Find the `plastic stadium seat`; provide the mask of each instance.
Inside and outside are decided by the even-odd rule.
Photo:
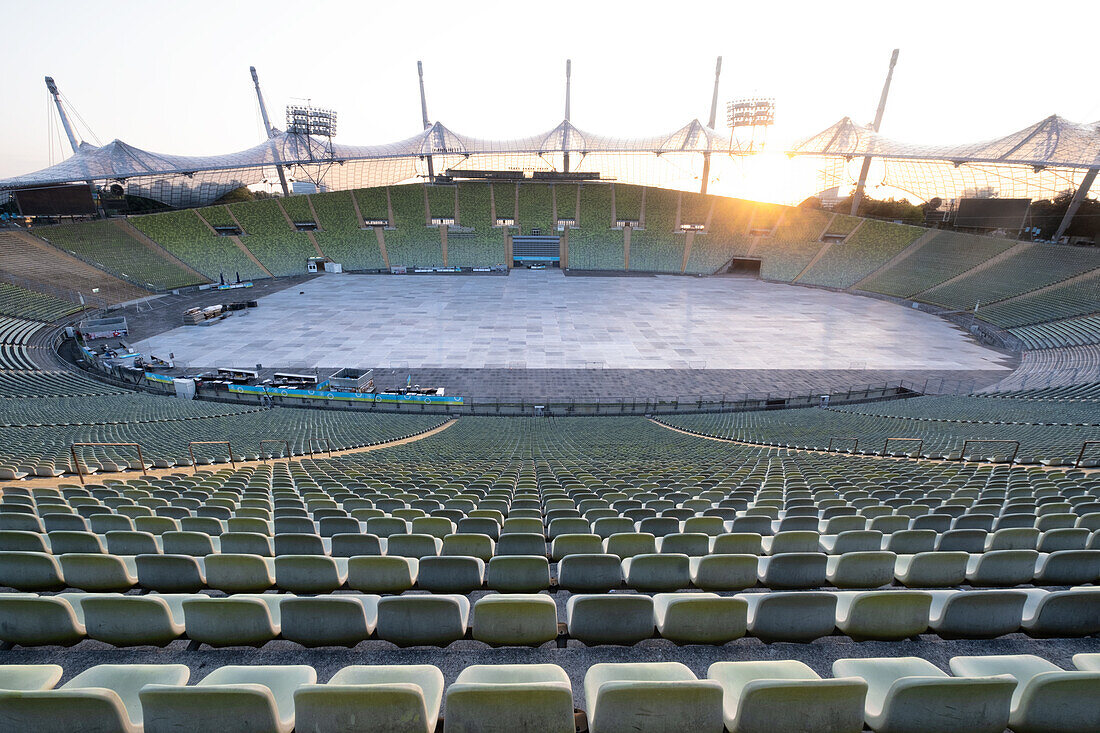
[[[1033,655],[1002,655],[998,656],[957,656],[950,659],[950,668],[955,675],[962,677],[989,677],[995,675],[1011,675],[1016,681],[1016,688],[1012,698],[1009,725],[1015,733],[1089,733],[1097,730],[1100,725],[1100,672],[1066,671],[1046,660]]]
[[[554,640],[557,636],[557,618],[555,600],[546,594],[491,594],[482,597],[473,605],[471,622],[473,638],[493,646],[514,645],[538,645]]]
[[[461,638],[466,634],[470,605],[467,599],[460,595],[409,595],[383,597],[378,603],[377,634],[379,638],[402,647],[424,645],[445,646]]]
[[[546,557],[541,555],[496,556],[489,560],[486,573],[486,584],[489,589],[509,593],[532,593],[550,588],[550,574],[549,563]]]
[[[550,557],[556,562],[570,554],[603,554],[603,540],[596,534],[563,534],[552,539]]]
[[[914,530],[904,529],[884,536],[881,549],[894,552],[900,555],[930,552],[934,550],[938,534],[932,530]]]
[[[933,733],[1002,733],[1008,724],[1010,704],[1015,681],[1008,675],[977,678],[952,678],[926,660],[913,657],[863,659],[839,659],[831,665],[835,677],[862,677],[868,684],[864,713],[865,722],[872,730],[888,733],[906,731]]]
[[[877,531],[867,530],[852,530],[841,532],[835,535],[820,535],[819,540],[819,546],[822,551],[832,555],[837,555],[852,552],[880,551],[883,543],[883,534]]]
[[[745,636],[747,628],[747,604],[743,599],[731,597],[721,597],[714,593],[660,593],[653,596],[654,619],[660,637],[682,644],[722,644]]]
[[[682,533],[676,532],[657,538],[657,548],[660,553],[675,554],[683,554],[693,557],[706,556],[710,551],[710,536],[700,533]]]
[[[386,554],[390,556],[417,559],[424,557],[430,557],[439,555],[442,545],[442,540],[431,535],[423,534],[394,534],[387,537],[387,543]]]
[[[66,587],[60,564],[55,557],[47,553],[31,552],[0,552],[0,586],[10,587],[23,591],[37,591],[60,590]]]
[[[996,530],[988,535],[986,540],[985,551],[1002,550],[1035,550],[1040,534],[1038,530],[1030,528],[1005,528]]]
[[[951,529],[939,535],[935,543],[935,550],[944,552],[948,551],[972,553],[983,553],[987,534],[984,530],[974,529]]]
[[[140,645],[165,646],[185,632],[183,601],[195,597],[187,594],[130,596],[119,594],[90,594],[78,600],[83,613],[87,637],[119,646],[136,646]]]
[[[1034,581],[1036,585],[1076,585],[1096,582],[1100,577],[1100,550],[1082,550],[1062,550],[1040,555],[1036,564]]]
[[[220,536],[221,553],[230,554],[255,555],[265,557],[274,557],[273,537],[254,532],[228,532]]]
[[[422,557],[419,562],[418,579],[418,586],[425,590],[442,593],[468,593],[481,588],[484,582],[485,564],[480,558],[460,556]]]
[[[161,536],[161,551],[166,554],[185,555],[195,557],[204,557],[209,554],[213,554],[220,550],[220,542],[214,537],[205,533],[190,531],[181,531],[179,532],[167,532]]]
[[[966,575],[967,582],[974,586],[999,587],[1012,587],[1031,583],[1034,577],[1035,569],[1039,556],[1035,550],[994,550],[970,556],[967,564]]]
[[[487,535],[469,534],[448,534],[442,538],[441,556],[473,556],[487,563],[493,557],[495,544],[493,540]]]
[[[815,552],[795,552],[758,558],[758,577],[761,584],[768,588],[779,589],[804,588],[816,588],[826,585],[827,555]]]
[[[1050,592],[1040,589],[1021,589],[1028,597],[1024,606],[1021,626],[1022,630],[1031,636],[1039,638],[1085,636],[1100,633],[1100,587]]]
[[[883,551],[854,551],[838,555],[831,555],[827,557],[826,578],[830,584],[839,588],[876,588],[893,583],[896,557],[894,553]]]
[[[217,647],[228,646],[261,646],[279,636],[281,628],[280,603],[293,596],[262,594],[239,594],[221,598],[197,597],[183,601],[183,609],[188,636],[192,641]]]
[[[640,591],[670,591],[686,588],[690,585],[690,569],[688,556],[681,554],[641,554],[626,558],[622,562],[623,575],[628,586]]]
[[[332,592],[342,587],[346,581],[348,574],[348,559],[314,555],[277,555],[274,559],[276,585],[282,590],[290,592],[311,594]]]
[[[839,630],[857,641],[872,640],[900,640],[916,636],[926,631],[929,624],[929,611],[932,598],[929,593],[918,591],[887,590],[883,591],[837,591],[836,626]]]
[[[137,555],[134,560],[138,578],[138,583],[143,589],[167,593],[179,593],[196,592],[206,587],[205,560],[188,555],[167,554],[163,555]]]
[[[211,588],[229,593],[261,593],[275,586],[275,568],[274,559],[255,555],[223,553],[207,556],[204,563],[207,585]]]
[[[293,597],[284,599],[279,605],[281,632],[282,637],[308,647],[331,646],[353,647],[373,634],[377,624],[377,605],[380,597],[375,595],[342,594],[307,598]]]
[[[114,555],[158,554],[162,551],[156,536],[148,532],[135,531],[111,531],[106,534],[107,551]]]
[[[514,532],[506,534],[502,534],[496,543],[495,554],[500,556],[521,555],[546,555],[546,543],[544,535],[540,533],[526,533]]]
[[[501,665],[472,665],[461,671],[446,693],[445,733],[510,733],[514,731],[538,731],[548,733],[571,733],[575,728],[570,680],[564,670],[554,664],[505,664]]]
[[[47,537],[39,532],[16,530],[0,530],[0,551],[7,552],[29,552],[50,553],[50,548],[47,543]]]
[[[815,591],[795,592],[742,593],[735,596],[747,602],[747,622],[750,635],[765,641],[781,641],[808,642],[832,634],[836,625],[837,594],[831,592]]]
[[[335,534],[330,539],[330,555],[335,558],[349,558],[362,555],[383,555],[380,539],[374,535],[358,534]]]
[[[419,561],[414,558],[383,556],[357,556],[348,559],[348,574],[347,583],[349,588],[368,593],[399,593],[413,588],[417,581]]]
[[[631,645],[653,636],[655,627],[653,599],[645,595],[623,594],[582,594],[571,596],[567,602],[566,621],[570,637],[588,645],[609,644]]]
[[[59,688],[46,690],[0,693],[0,718],[6,730],[61,731],[94,730],[139,733],[147,722],[139,692],[145,685],[176,687],[184,685],[190,676],[189,668],[180,664],[157,664],[147,665],[129,664],[111,665],[105,664],[92,667],[78,674]]]
[[[1073,656],[1072,660],[1077,669],[1083,671],[1100,672],[1100,653],[1078,653]]]
[[[1050,553],[1067,550],[1085,550],[1091,533],[1087,530],[1080,528],[1060,528],[1048,530],[1042,533],[1036,548],[1040,553]]]
[[[740,662],[716,662],[709,667],[707,677],[722,685],[725,728],[732,733],[772,733],[776,731],[813,731],[817,733],[858,733],[863,730],[864,707],[868,684],[859,677],[822,679],[804,663],[797,661],[744,661]]]
[[[51,645],[70,646],[79,642],[86,637],[83,612],[78,599],[85,594],[63,594],[52,596],[40,596],[29,593],[0,593],[0,641],[25,646]]]
[[[28,665],[10,664],[0,666],[0,692],[7,691],[31,691],[52,689],[61,678],[64,670],[59,665],[49,664],[38,664]]]
[[[762,536],[756,533],[744,532],[734,532],[715,536],[712,541],[711,554],[744,554],[759,555],[763,553],[762,544]]]
[[[307,684],[299,686],[294,693],[295,729],[309,733],[323,733],[352,730],[399,730],[411,733],[435,733],[444,689],[444,678],[439,669],[429,665],[362,665],[342,668],[325,685]]]
[[[970,591],[937,590],[930,591],[933,600],[930,608],[929,627],[940,636],[949,639],[959,638],[978,639],[991,638],[1018,631],[1027,595],[1021,591],[1009,590],[974,590]]]
[[[302,665],[272,666],[224,666],[214,670],[196,685],[187,687],[170,687],[154,684],[146,687],[139,693],[145,712],[145,733],[174,733],[180,730],[223,730],[226,721],[233,720],[233,730],[242,733],[290,733],[295,726],[294,693],[300,686],[316,684],[316,672],[310,667]]]
[[[816,532],[806,531],[781,531],[771,536],[762,538],[761,544],[764,553],[768,555],[775,555],[783,553],[816,553],[820,551],[819,546],[820,535]]]
[[[606,591],[619,587],[623,583],[621,561],[618,556],[610,554],[572,554],[563,558],[558,564],[558,585],[566,590],[583,592]]]
[[[105,554],[107,550],[106,543],[103,538],[93,532],[83,531],[54,530],[46,535],[50,545],[50,551],[57,556],[70,553],[84,553]]]
[[[60,556],[60,562],[67,586],[91,592],[118,591],[125,591],[134,587],[137,583],[136,565],[132,556],[103,555],[91,553],[71,553]]]
[[[709,555],[701,557],[689,557],[689,570],[692,583],[698,588],[710,591],[733,590],[741,590],[756,585],[758,564],[756,555]]]
[[[964,552],[922,552],[912,555],[898,555],[895,564],[895,576],[898,582],[907,587],[912,588],[947,587],[961,585],[966,578],[966,567],[970,556]]]
[[[672,662],[649,663],[600,663],[590,666],[584,677],[584,687],[590,733],[605,733],[630,730],[645,733],[691,731],[702,733],[721,733],[724,727],[721,684],[712,680],[700,680],[683,664]]]

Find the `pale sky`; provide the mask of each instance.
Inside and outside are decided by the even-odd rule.
[[[461,133],[482,137],[517,137],[548,130],[563,119],[564,59],[573,59],[573,123],[590,132],[631,136],[669,132],[709,112],[715,57],[724,56],[719,102],[742,96],[775,96],[778,109],[772,144],[816,133],[847,114],[862,124],[872,120],[892,47],[902,49],[881,132],[904,141],[931,143],[967,142],[1004,135],[1054,113],[1079,122],[1100,120],[1100,90],[1095,85],[1098,49],[1090,39],[1100,25],[1100,1],[1070,0],[1047,6],[1029,2],[898,3],[894,2],[582,2],[283,2],[207,2],[0,0],[4,31],[0,55],[5,70],[0,123],[0,177],[22,174],[50,165],[69,154],[68,143],[50,140],[44,75],[53,75],[66,98],[103,144],[115,138],[157,152],[192,155],[225,153],[253,146],[263,138],[248,67],[256,65],[275,126],[284,127],[284,105],[304,98],[339,111],[339,142],[368,145],[406,138],[421,128],[415,61],[424,60],[430,117]]]

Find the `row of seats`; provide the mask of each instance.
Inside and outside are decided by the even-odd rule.
[[[501,591],[538,591],[556,587],[570,591],[609,591],[625,587],[650,592],[695,588],[726,591],[760,587],[773,589],[833,587],[842,588],[876,588],[895,584],[910,588],[952,587],[967,584],[977,587],[1058,586],[1100,582],[1100,550],[1066,550],[1043,554],[1032,550],[998,550],[977,554],[944,551],[900,555],[884,551],[854,551],[836,555],[792,552],[766,557],[744,554],[713,554],[693,557],[683,553],[641,553],[626,558],[602,552],[568,554],[557,561],[555,578],[545,555],[523,553],[482,558],[468,554],[418,555],[424,550],[406,547],[384,555],[377,551],[384,540],[362,535],[337,535],[336,542],[346,539],[347,557],[332,557],[319,553],[262,555],[228,551],[204,555],[194,542],[211,539],[196,532],[177,553],[119,554],[74,551],[59,555],[30,551],[0,551],[0,586],[29,591],[74,588],[89,591],[126,591],[136,587],[161,592],[212,590],[231,592],[261,592],[274,588],[290,592],[321,593],[347,588],[364,592],[397,593],[412,589],[466,593],[485,588]],[[251,549],[270,540],[262,536],[242,533],[233,539],[252,546],[231,549]],[[415,539],[437,548],[441,541],[427,536],[407,535],[389,539]]]
[[[1100,512],[1066,522],[1067,526],[1041,530],[1023,527],[1009,527],[990,532],[982,528],[903,530],[887,533],[880,530],[846,530],[832,535],[800,530],[780,531],[773,535],[744,532],[707,533],[680,526],[685,523],[606,522],[591,533],[586,526],[568,519],[552,519],[546,536],[540,530],[540,520],[504,520],[535,523],[530,526],[501,528],[492,517],[468,517],[458,521],[436,516],[408,520],[387,516],[359,519],[352,517],[282,517],[272,521],[262,517],[238,516],[225,519],[209,516],[175,518],[162,516],[102,513],[84,517],[78,514],[50,513],[40,518],[30,513],[0,511],[0,550],[35,550],[55,553],[108,551],[118,554],[173,552],[169,547],[202,547],[201,555],[220,551],[223,537],[231,541],[236,534],[258,534],[274,540],[274,554],[348,554],[332,547],[336,537],[342,538],[344,548],[372,545],[377,550],[353,554],[385,554],[390,539],[396,547],[424,547],[419,556],[441,554],[470,554],[487,559],[495,554],[544,554],[548,534],[554,559],[576,552],[606,552],[624,557],[645,553],[668,552],[698,555],[736,553],[771,556],[793,552],[819,552],[832,555],[853,551],[881,550],[903,554],[938,551],[984,552],[1009,549],[1033,549],[1044,552],[1074,549],[1100,549]],[[426,537],[440,541],[432,544],[416,538]]]
[[[87,637],[119,646],[166,645],[184,636],[197,646],[261,646],[280,637],[309,647],[354,645],[372,638],[402,646],[444,646],[467,637],[495,646],[536,645],[561,640],[555,600],[547,594],[488,594],[473,603],[459,594],[416,594],[384,597],[371,594],[344,594],[303,597],[287,594],[234,594],[226,597],[186,594],[65,593],[57,595],[0,593],[0,641],[24,646],[73,645]],[[1027,590],[853,591],[784,591],[723,596],[707,592],[643,594],[625,593],[572,595],[567,602],[564,623],[569,638],[590,645],[632,645],[656,636],[681,644],[723,644],[748,635],[767,641],[808,642],[838,633],[856,640],[902,641],[930,631],[944,638],[986,639],[1022,631],[1034,637],[1076,637],[1100,633],[1100,587],[1086,586],[1064,591]]]
[[[440,669],[430,665],[359,665],[340,668],[326,684],[317,684],[317,672],[307,665],[219,667],[191,686],[188,666],[168,665],[97,665],[55,688],[64,671],[57,665],[22,665],[0,670],[0,717],[12,728],[40,731],[99,730],[152,733],[228,729],[249,733],[377,731],[513,733],[570,733],[577,729],[572,686],[566,670],[552,664],[470,665],[448,687]],[[913,657],[886,659],[840,658],[832,664],[833,678],[822,679],[806,664],[789,660],[715,662],[701,681],[686,665],[674,662],[592,664],[584,674],[585,720],[590,733],[629,731],[637,733],[761,733],[800,730],[858,733],[865,725],[876,731],[1002,733],[1007,727],[1018,733],[1049,732],[1092,733],[1100,722],[1100,654],[1080,654],[1073,657],[1077,670],[1068,671],[1036,655],[954,656],[950,661],[951,676],[926,660]]]

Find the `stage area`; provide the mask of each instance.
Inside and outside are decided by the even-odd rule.
[[[326,275],[263,297],[258,308],[240,312],[210,327],[178,327],[135,343],[140,352],[165,357],[173,351],[178,364],[188,366],[371,367],[381,369],[492,369],[921,370],[982,371],[1008,369],[1005,357],[976,343],[966,333],[938,317],[866,297],[744,279],[661,276],[645,278],[566,277],[558,271],[515,270],[507,277]]]

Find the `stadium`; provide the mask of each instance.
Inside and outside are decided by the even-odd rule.
[[[279,128],[254,66],[248,86],[263,135],[252,147],[217,155],[159,153],[119,140],[93,145],[74,106],[46,76],[49,123],[67,148],[63,159],[0,179],[0,729],[36,731],[448,732],[801,731],[1059,732],[1100,730],[1100,215],[1094,183],[1100,165],[1100,125],[1051,116],[1008,134],[993,120],[978,143],[918,145],[879,133],[900,53],[891,54],[874,123],[803,127],[773,164],[810,170],[811,195],[736,196],[733,181],[760,175],[779,101],[755,95],[719,106],[722,57],[715,68],[708,116],[651,136],[574,126],[571,63],[566,60],[561,122],[518,137],[470,136],[428,116],[432,66],[418,66],[421,128],[395,142],[338,143],[334,110],[294,101]]]

